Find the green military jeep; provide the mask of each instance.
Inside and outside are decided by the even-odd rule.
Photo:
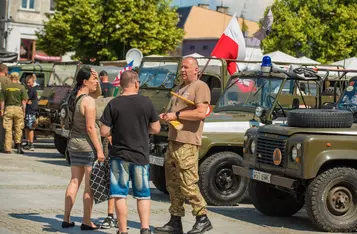
[[[32,64],[21,65],[20,78],[20,82],[24,84],[26,88],[26,76],[29,75],[35,74],[37,79],[36,78],[37,87],[36,85],[38,96],[38,98],[40,98],[42,94],[44,89],[48,86],[48,82],[50,78],[51,74],[54,64],[52,63],[36,63]]]
[[[277,124],[249,129],[244,137],[244,161],[239,165],[233,166],[233,170],[236,175],[250,179],[249,194],[255,208],[263,214],[271,216],[290,216],[296,213],[305,205],[309,217],[316,226],[325,231],[332,232],[350,232],[357,231],[357,129],[357,77],[350,80],[344,92],[332,110],[300,109],[290,111],[288,115],[287,124]]]
[[[53,75],[50,84],[51,88],[46,89],[46,95],[39,101],[46,105],[41,106],[41,110],[47,109],[48,117],[47,116],[48,122],[47,129],[55,133],[54,138],[55,147],[61,154],[65,155],[70,126],[69,125],[70,112],[68,106],[68,101],[69,95],[76,82],[74,78],[77,72],[83,64],[72,63],[70,64],[62,65],[59,67],[54,67]],[[112,82],[118,74],[121,69],[120,67],[112,66],[101,66],[89,65],[98,73],[103,70],[104,70],[108,73],[109,81]],[[101,97],[96,99],[97,113],[104,110],[107,100],[105,100]],[[120,91],[118,87],[113,87],[108,92],[111,98],[120,94]],[[97,118],[101,117],[97,114]]]
[[[222,62],[221,73],[217,73],[208,80],[217,82],[221,90],[225,86],[224,92],[216,102],[220,92],[215,93],[212,88],[212,105],[216,105],[210,116],[206,118],[203,131],[202,144],[199,153],[199,172],[200,176],[199,185],[203,196],[210,205],[223,206],[235,205],[245,197],[248,185],[248,179],[233,174],[232,165],[238,165],[242,160],[244,136],[246,130],[253,126],[286,121],[286,108],[296,108],[300,106],[313,107],[319,106],[321,102],[319,93],[322,78],[310,69],[298,68],[291,72],[278,70],[274,72],[262,73],[260,64],[250,64],[251,71],[237,73],[231,76],[228,82],[224,83],[226,67]],[[150,157],[151,161],[151,178],[154,184],[159,190],[166,192],[164,166],[164,157],[167,145],[167,126],[162,126],[161,133],[152,137]],[[154,103],[161,101],[161,105],[157,107],[159,114],[165,110],[169,96],[168,92],[163,94],[157,99],[152,99]],[[307,90],[303,93],[300,88],[303,82]],[[309,77],[300,76],[304,73],[309,73]],[[203,75],[203,80],[207,79]],[[261,118],[256,118],[257,114]]]

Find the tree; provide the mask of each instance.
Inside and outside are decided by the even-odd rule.
[[[272,6],[272,10],[274,17],[274,22],[272,28],[272,32],[262,41],[262,49],[267,53],[277,50],[299,57],[304,55],[323,63],[329,63],[349,57],[357,55],[357,13],[357,1],[345,0],[276,0]],[[265,13],[267,15],[268,8]]]
[[[177,45],[182,41],[184,32],[176,26],[179,19],[175,9],[170,6],[171,0],[60,0],[56,0],[56,12],[52,15],[48,15],[49,21],[44,23],[44,29],[37,33],[38,40],[37,45],[48,54],[55,55],[64,55],[66,52],[75,51],[75,57],[84,60],[87,58],[94,58],[98,61],[124,59],[126,51],[132,48],[137,48],[141,50],[144,55],[151,54],[164,54],[171,50],[176,49]]]

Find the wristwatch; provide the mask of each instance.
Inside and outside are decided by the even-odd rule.
[[[179,119],[180,111],[178,111],[174,114],[176,114],[176,118]]]

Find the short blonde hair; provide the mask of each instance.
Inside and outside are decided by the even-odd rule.
[[[19,80],[19,73],[17,72],[12,72],[9,76],[9,77],[11,80],[15,79]]]
[[[31,75],[27,75],[26,78],[26,82],[27,82],[31,79],[33,79],[33,81],[36,81],[37,78],[35,74],[29,74]]]

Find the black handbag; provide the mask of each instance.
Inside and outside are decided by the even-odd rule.
[[[110,169],[109,162],[107,159],[103,162],[95,161],[94,165],[93,165],[91,174],[90,179],[90,185],[95,203],[96,204],[106,201],[110,198]]]

